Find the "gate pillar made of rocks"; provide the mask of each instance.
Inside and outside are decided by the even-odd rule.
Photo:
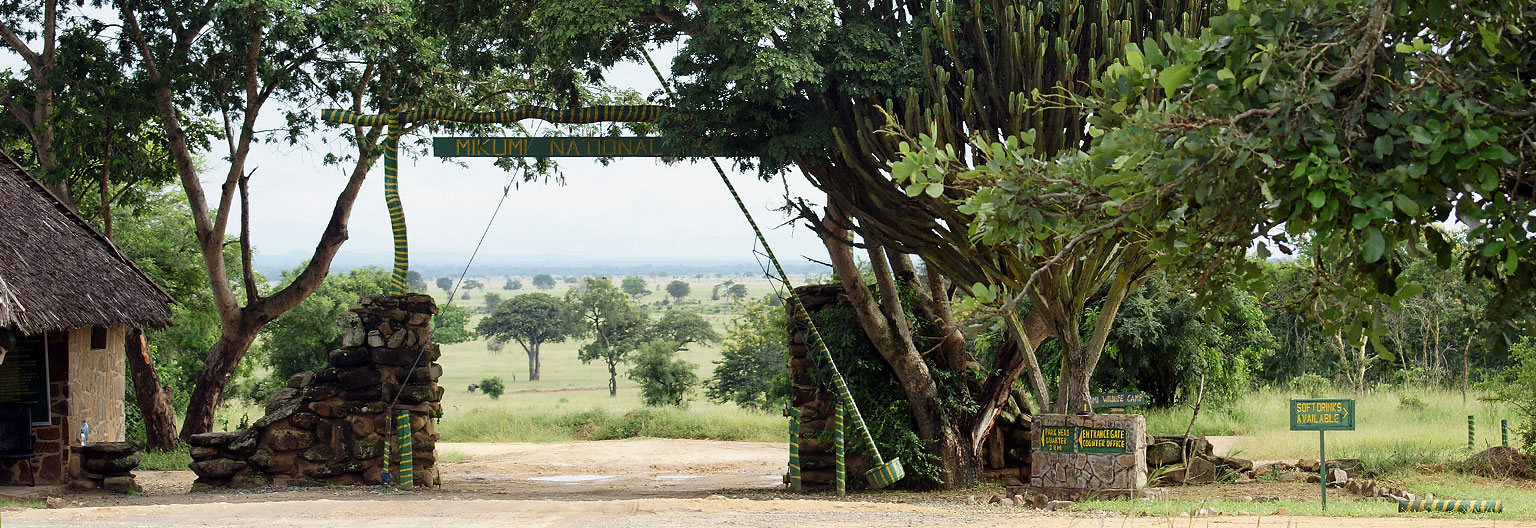
[[[327,368],[292,375],[287,387],[272,394],[266,401],[266,414],[247,429],[191,436],[192,469],[198,476],[193,490],[217,487],[236,487],[380,484],[383,470],[399,476],[398,467],[388,466],[385,456],[397,435],[391,410],[407,410],[410,414],[415,482],[426,484],[434,482],[436,432],[432,416],[440,415],[443,390],[438,385],[440,348],[432,342],[431,317],[439,311],[431,297],[419,294],[368,296],[337,320],[342,327],[343,348],[329,352]]]

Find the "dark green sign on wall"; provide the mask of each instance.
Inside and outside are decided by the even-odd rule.
[[[1041,429],[1042,441],[1042,450],[1048,452],[1072,453],[1076,451],[1074,442],[1075,438],[1072,427],[1044,427]]]
[[[1295,399],[1291,401],[1290,422],[1290,429],[1295,431],[1318,430],[1355,430],[1355,401],[1351,399]]]
[[[1123,454],[1128,452],[1126,429],[1073,427],[1054,426],[1041,428],[1041,450],[1045,452],[1058,453]]]
[[[31,407],[32,411],[31,416],[34,425],[48,425],[50,421],[48,382],[48,360],[42,334],[23,337],[17,340],[17,348],[7,353],[0,365],[0,404],[19,404]]]

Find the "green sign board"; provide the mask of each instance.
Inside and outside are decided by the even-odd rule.
[[[1122,454],[1128,453],[1127,433],[1126,429],[1105,428],[1067,427],[1041,427],[1041,451],[1055,453]]]
[[[1355,430],[1355,401],[1351,399],[1292,399],[1290,407],[1290,429],[1296,431]]]
[[[1073,428],[1069,427],[1041,427],[1042,443],[1041,450],[1048,452],[1070,453],[1075,452]]]
[[[0,364],[0,404],[21,404],[32,408],[31,416],[34,425],[49,425],[50,419],[48,380],[48,363],[45,345],[42,333],[17,339],[17,348],[8,352]]]
[[[700,145],[688,146],[677,145],[658,137],[433,137],[433,155],[440,157],[700,157],[710,155],[709,151]]]
[[[1144,405],[1146,396],[1143,392],[1137,391],[1131,392],[1096,394],[1091,394],[1091,404],[1093,408],[1108,408],[1127,407]]]

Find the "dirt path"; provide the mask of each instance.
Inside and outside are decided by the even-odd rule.
[[[792,495],[777,490],[786,455],[784,444],[649,439],[548,444],[438,444],[445,460],[468,459],[443,463],[443,488],[405,492],[361,487],[252,490],[189,494],[191,472],[141,472],[139,479],[147,492],[126,498],[91,495],[67,497],[76,504],[63,509],[0,510],[0,523],[7,527],[245,527],[249,526],[358,527],[578,527],[698,528],[720,526],[747,527],[951,526],[1049,528],[1086,527],[1164,527],[1199,528],[1254,527],[1359,528],[1381,526],[1416,528],[1442,527],[1536,526],[1505,521],[1224,516],[1205,518],[1128,517],[1122,514],[1062,513],[974,503],[964,494],[869,493],[838,502],[826,495]]]

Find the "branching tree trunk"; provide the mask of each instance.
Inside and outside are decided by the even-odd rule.
[[[134,384],[136,400],[146,428],[147,445],[151,450],[166,451],[176,448],[177,440],[172,394],[161,382],[156,371],[142,329],[133,328],[126,336],[125,350],[132,380]]]
[[[53,171],[59,164],[54,152],[56,129],[55,121],[57,81],[59,0],[44,0],[42,12],[41,30],[38,34],[40,48],[34,49],[10,23],[0,23],[0,39],[22,59],[34,88],[30,108],[0,85],[0,105],[18,121],[30,136],[38,171],[56,197],[72,210],[76,210],[77,206],[66,179]]]

